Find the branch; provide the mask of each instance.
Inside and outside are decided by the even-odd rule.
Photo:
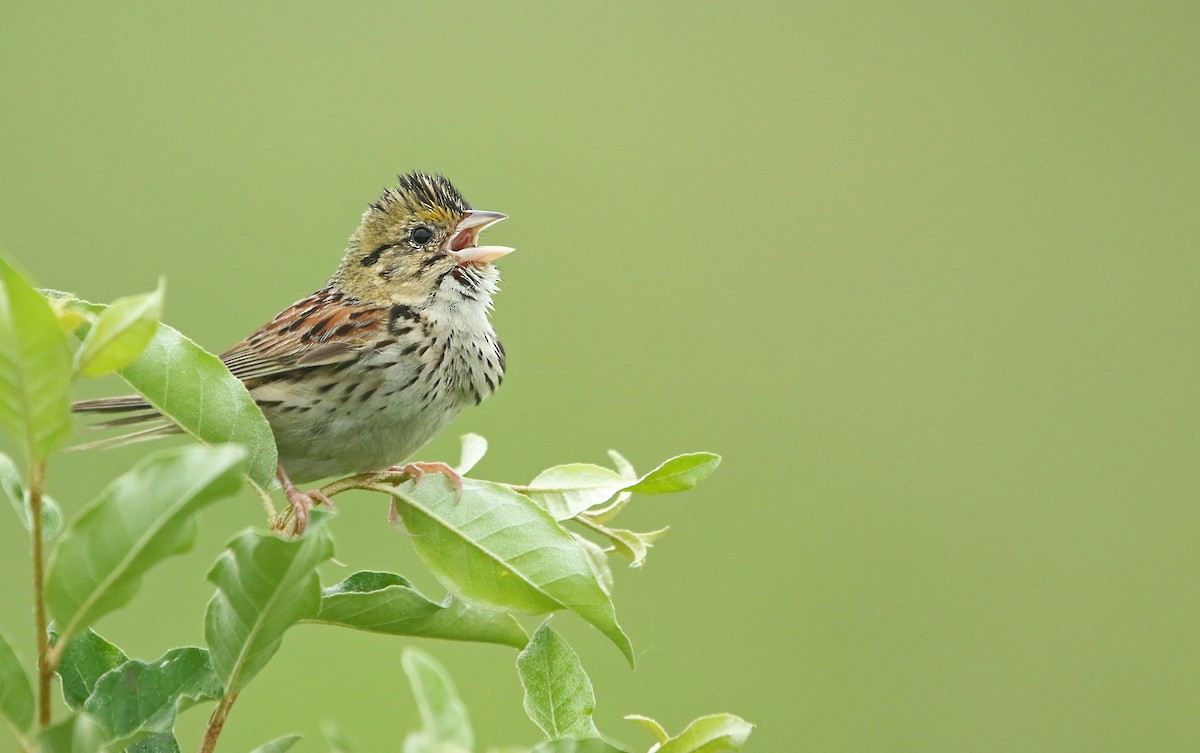
[[[38,676],[38,720],[41,727],[49,726],[51,719],[51,685],[55,667],[50,655],[48,628],[44,589],[45,575],[45,565],[42,512],[45,463],[31,460],[29,472],[29,498],[31,522],[36,631]]]
[[[227,696],[223,696],[211,715],[198,753],[212,753],[215,749],[217,741],[223,729],[224,725],[238,694],[236,693]]]

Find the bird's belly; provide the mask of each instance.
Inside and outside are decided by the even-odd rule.
[[[273,429],[281,463],[294,483],[384,469],[407,460],[447,424],[465,406],[479,402],[497,387],[503,374],[502,353],[491,330],[442,330],[435,327],[429,340],[416,349],[407,341],[377,350],[349,366],[328,365],[298,372],[295,377],[261,382],[250,387]]]
[[[290,409],[282,406],[263,410],[274,431],[280,462],[295,483],[304,483],[318,479],[384,469],[405,461],[444,427],[466,403],[453,399],[425,400],[420,381],[395,391],[396,380],[377,380],[373,383],[363,380],[353,390],[339,385]],[[352,384],[352,378],[347,376],[342,382]]]

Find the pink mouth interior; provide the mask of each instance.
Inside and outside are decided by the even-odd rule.
[[[452,240],[450,246],[450,251],[459,251],[476,245],[479,233],[482,228],[478,227],[461,230]]]

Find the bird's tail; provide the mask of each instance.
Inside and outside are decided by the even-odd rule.
[[[73,450],[108,448],[154,439],[179,433],[179,427],[163,417],[160,412],[139,396],[121,396],[80,401],[72,404],[71,409],[76,413],[91,415],[123,414],[87,425],[88,432],[154,423],[138,430],[72,446]]]

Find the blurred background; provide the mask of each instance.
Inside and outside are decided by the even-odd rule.
[[[616,609],[638,652],[635,673],[595,631],[568,615],[554,620],[579,651],[597,689],[600,729],[643,750],[651,740],[620,716],[647,713],[676,731],[697,715],[730,710],[758,724],[747,751],[1179,751],[1200,749],[1200,580],[1197,451],[1200,57],[1196,3],[642,3],[16,3],[0,4],[0,246],[42,284],[102,302],[168,281],[166,321],[218,352],[325,282],[366,205],[403,170],[444,172],[476,207],[512,215],[488,240],[512,246],[494,319],[510,354],[505,387],[421,452],[421,459],[456,459],[459,433],[481,432],[493,445],[477,474],[518,483],[559,462],[603,462],[613,446],[644,470],[673,453],[709,449],[726,458],[714,478],[689,495],[642,499],[624,514],[632,528],[673,527],[640,572],[617,565]],[[396,750],[417,716],[398,661],[404,640],[302,625],[236,705],[220,748],[238,752],[291,730],[307,735],[296,751],[326,751],[318,726],[333,718],[368,751]],[[99,631],[142,659],[201,638],[207,567],[228,536],[262,520],[257,500],[248,492],[206,511],[197,549],[151,574],[133,607],[102,621]],[[534,741],[508,648],[418,641],[453,671],[484,746]],[[344,498],[334,530],[343,567],[327,568],[326,583],[359,568],[395,569],[440,595],[377,498]],[[29,657],[33,644],[26,539],[10,517],[0,528],[0,623]],[[149,448],[62,457],[51,470],[51,493],[72,512]],[[184,715],[183,749],[195,747],[207,710]]]

